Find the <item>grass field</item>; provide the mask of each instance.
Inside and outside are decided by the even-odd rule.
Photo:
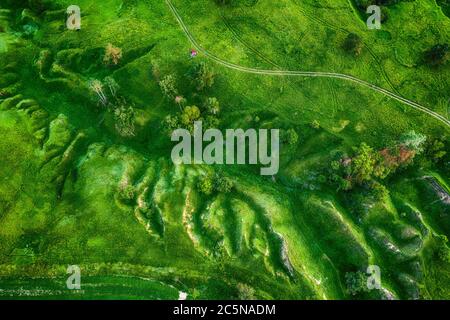
[[[77,0],[82,14],[81,31],[69,31],[65,26],[65,10],[73,1],[5,1],[0,6],[0,299],[178,299],[180,291],[188,293],[188,299],[450,299],[450,262],[446,238],[450,237],[450,203],[442,196],[450,193],[450,127],[433,116],[376,90],[342,78],[256,73],[247,69],[333,73],[355,77],[414,103],[450,121],[450,62],[434,68],[422,62],[424,52],[437,43],[450,43],[450,19],[435,0],[407,1],[388,7],[389,18],[379,30],[368,30],[361,12],[348,0],[290,0],[268,1],[234,0],[231,5],[219,6],[215,1]],[[259,176],[259,167],[248,165],[174,165],[169,157],[173,145],[165,129],[165,117],[178,114],[180,107],[162,93],[159,81],[172,74],[180,96],[199,106],[206,97],[216,97],[220,102],[219,128],[269,128],[292,129],[299,135],[298,143],[281,149],[279,174],[273,178]],[[345,192],[329,182],[329,164],[338,153],[351,154],[363,141],[378,151],[394,144],[411,129],[432,139],[442,138],[447,154],[436,164],[417,160],[381,181],[387,192],[381,197],[374,197],[366,184]],[[118,132],[115,114],[100,104],[91,82],[111,77],[117,82],[119,95],[134,109],[134,136],[124,136]],[[348,275],[365,271],[370,264],[381,268],[382,290],[352,292],[348,287]],[[203,62],[216,74],[212,87],[195,91],[189,77],[193,66]],[[198,183],[212,173],[233,180],[232,192],[201,193]],[[65,286],[67,265],[80,265],[82,291],[70,292]],[[361,54],[354,58],[341,47],[349,33],[358,34],[362,42]],[[109,43],[123,50],[119,64],[105,64],[103,56]],[[195,48],[189,36],[203,49],[192,59],[189,52]],[[184,25],[175,18],[173,7]]]

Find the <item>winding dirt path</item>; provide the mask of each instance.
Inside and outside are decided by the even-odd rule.
[[[298,71],[292,70],[269,70],[246,67],[235,64],[222,59],[209,52],[201,46],[199,44],[193,36],[179,14],[177,10],[174,6],[171,0],[165,0],[168,6],[185,34],[196,50],[202,53],[207,57],[217,63],[228,68],[247,73],[256,74],[275,76],[287,76],[310,77],[335,78],[353,82],[389,97],[413,108],[427,114],[441,122],[450,128],[450,120],[439,114],[419,104],[394,93],[365,81],[349,75],[337,73],[327,72]]]

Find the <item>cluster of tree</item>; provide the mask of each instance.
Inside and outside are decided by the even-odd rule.
[[[92,93],[94,93],[99,103],[103,106],[107,108],[107,111],[112,113],[115,123],[115,127],[120,136],[127,137],[131,137],[135,135],[135,118],[134,107],[128,103],[124,97],[118,95],[118,91],[120,88],[114,78],[108,76],[102,81],[95,79],[89,81],[89,87]]]
[[[401,136],[398,142],[394,146],[380,150],[375,150],[363,142],[359,147],[354,149],[354,154],[350,157],[344,154],[337,154],[335,158],[331,163],[331,181],[337,185],[339,190],[350,190],[356,186],[367,185],[371,187],[382,195],[387,191],[377,180],[383,180],[390,174],[396,171],[398,168],[410,165],[413,161],[416,155],[423,153],[426,140],[426,136],[411,131]]]
[[[207,129],[210,128],[216,128],[220,125],[220,121],[218,117],[220,111],[219,107],[220,105],[217,99],[213,97],[210,97],[205,99],[203,103],[199,107],[196,105],[182,106],[180,111],[174,115],[169,115],[165,118],[164,123],[165,128],[169,134],[176,129],[183,128],[193,132],[193,126],[195,121],[202,121],[203,125],[203,128]]]
[[[208,67],[204,62],[192,65],[194,66],[188,71],[188,77],[192,85],[193,93],[192,92],[189,99],[195,103],[189,104],[188,99],[181,95],[177,85],[177,78],[173,75],[166,75],[159,81],[159,85],[164,96],[172,103],[178,107],[179,111],[175,114],[170,115],[165,118],[164,124],[165,128],[170,133],[174,130],[180,128],[184,128],[191,131],[193,130],[193,125],[195,121],[203,121],[203,128],[214,128],[218,127],[220,123],[219,118],[221,108],[218,99],[214,97],[206,97],[203,95],[205,90],[214,84],[215,75],[212,69]]]
[[[193,87],[196,91],[201,92],[213,86],[215,79],[215,74],[212,68],[210,68],[204,61],[199,63],[194,63],[192,67],[188,71],[187,75],[190,82]],[[163,93],[167,98],[172,99],[179,95],[179,91],[177,87],[177,80],[174,75],[170,74],[171,75],[166,75],[163,79],[159,81],[159,85]]]
[[[234,182],[220,173],[216,173],[212,174],[203,175],[198,182],[197,187],[200,192],[206,195],[210,195],[216,192],[221,193],[230,193],[234,186]]]
[[[345,281],[347,290],[351,295],[355,295],[369,291],[367,284],[367,281],[368,277],[365,273],[361,271],[356,271],[358,272],[347,272],[345,275]]]

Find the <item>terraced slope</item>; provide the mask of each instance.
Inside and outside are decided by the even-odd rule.
[[[297,78],[245,73],[212,63],[203,55],[189,59],[191,44],[165,1],[79,1],[83,14],[83,29],[76,33],[64,29],[63,18],[67,1],[42,2],[42,6],[22,1],[6,1],[0,11],[0,291],[0,298],[102,298],[177,299],[180,292],[187,292],[188,298],[261,299],[448,299],[450,295],[450,268],[445,238],[450,236],[449,172],[448,161],[439,165],[407,167],[383,182],[388,192],[377,198],[365,187],[349,192],[339,191],[324,178],[331,159],[339,152],[349,152],[363,140],[381,150],[410,128],[433,137],[448,134],[448,128],[428,115],[413,110],[368,89],[337,79]],[[304,70],[346,73],[413,100],[446,118],[444,101],[448,96],[448,65],[439,71],[401,66],[394,57],[407,58],[408,37],[396,31],[396,18],[416,9],[433,18],[430,23],[440,39],[448,39],[448,21],[430,1],[403,4],[393,9],[394,18],[386,27],[394,42],[385,42],[386,33],[362,34],[368,49],[358,61],[342,57],[339,45],[347,31],[364,32],[347,1],[327,1],[319,9],[314,1],[239,1],[231,8],[217,7],[213,1],[172,2],[200,45],[221,59],[250,68]],[[280,171],[276,177],[260,177],[256,166],[174,166],[170,159],[172,144],[163,123],[166,116],[176,114],[180,108],[163,95],[158,82],[167,74],[175,74],[180,93],[192,101],[201,101],[198,96],[217,97],[221,104],[220,128],[268,128],[295,129],[299,134],[299,143],[282,149]],[[92,81],[110,76],[117,80],[120,95],[135,107],[135,136],[123,137],[116,130],[114,114],[99,102],[91,87]],[[351,292],[347,277],[365,271],[370,264],[380,266],[382,285],[381,290]],[[216,72],[215,84],[204,92],[192,92],[187,75],[196,62],[204,62]],[[198,183],[214,173],[234,181],[231,192],[202,193]],[[66,288],[66,265],[81,266],[83,292],[72,292]],[[122,49],[123,55],[118,65],[104,65],[103,56],[109,42]],[[412,47],[415,56],[432,40],[425,37]],[[340,14],[337,22],[327,22],[326,17],[337,10]],[[315,119],[320,126],[310,126]]]

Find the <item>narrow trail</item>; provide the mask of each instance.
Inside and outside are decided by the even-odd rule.
[[[252,74],[268,75],[273,76],[291,76],[306,77],[331,78],[340,79],[353,82],[389,97],[413,108],[427,114],[443,123],[448,127],[450,127],[450,120],[439,114],[421,105],[382,88],[365,81],[349,75],[337,73],[327,72],[296,71],[294,70],[269,70],[246,67],[235,64],[222,59],[209,52],[201,46],[193,36],[170,0],[165,0],[168,6],[185,34],[196,50],[202,53],[211,60],[221,65],[231,69]]]

